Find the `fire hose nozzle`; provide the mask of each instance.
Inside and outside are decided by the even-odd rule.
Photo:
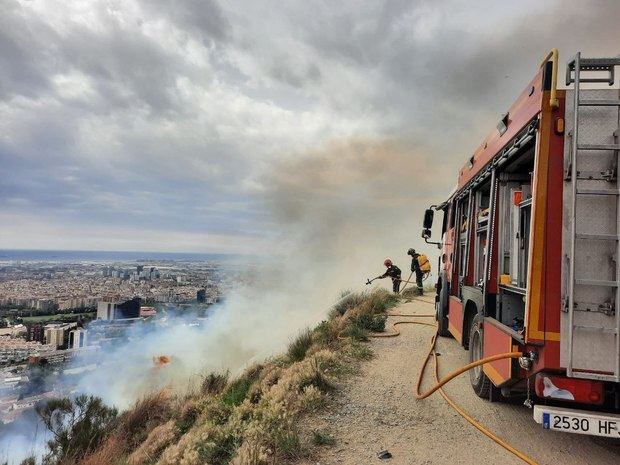
[[[530,351],[525,353],[518,359],[520,367],[527,371],[531,370],[534,363],[538,360],[538,356],[536,352],[532,351]]]

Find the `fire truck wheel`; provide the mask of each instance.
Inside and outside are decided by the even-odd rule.
[[[491,386],[491,381],[485,374],[482,366],[479,366],[469,370],[470,382],[475,393],[482,398],[488,399]],[[469,341],[470,343],[469,353],[471,362],[479,360],[483,358],[483,330],[479,321],[474,321],[471,328]]]

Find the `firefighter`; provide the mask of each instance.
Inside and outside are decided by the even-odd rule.
[[[387,268],[386,272],[382,275],[378,277],[378,279],[383,279],[389,276],[392,280],[393,286],[393,293],[399,293],[400,286],[401,280],[401,270],[395,265],[393,263],[391,259],[387,258],[384,262],[384,266]]]
[[[430,264],[426,256],[418,254],[415,249],[411,248],[406,253],[412,257],[411,267],[411,271],[415,273],[417,289],[418,295],[423,295],[423,285],[422,281],[425,273],[430,272]]]

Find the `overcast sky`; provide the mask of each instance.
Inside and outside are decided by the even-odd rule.
[[[278,184],[291,165],[310,166],[340,155],[337,148],[361,141],[377,146],[395,146],[411,163],[399,165],[399,186],[381,177],[381,158],[365,173],[364,183],[377,174],[386,190],[420,196],[441,201],[455,183],[457,170],[536,71],[540,59],[552,47],[559,47],[563,60],[579,50],[592,57],[620,54],[620,1],[340,1],[92,0],[0,0],[0,248],[240,252],[255,251],[273,239],[278,223]],[[336,195],[349,196],[356,192],[349,180],[338,194],[338,179],[329,182]],[[297,195],[289,184],[283,195]],[[411,185],[401,190],[409,174],[411,169]]]

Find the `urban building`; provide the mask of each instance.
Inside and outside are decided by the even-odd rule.
[[[124,302],[104,301],[97,302],[97,319],[106,320],[112,320],[132,318],[136,318],[140,317],[140,298],[136,297],[132,299]]]
[[[0,365],[22,362],[26,360],[31,356],[36,355],[44,351],[54,349],[51,346],[32,341],[29,342],[21,338],[14,338],[7,336],[0,336]]]
[[[26,341],[36,341],[42,343],[44,342],[45,333],[44,332],[44,324],[40,322],[33,323],[26,323]]]
[[[77,323],[52,323],[44,326],[45,337],[45,343],[56,349],[65,349],[68,347],[69,337],[69,333],[71,329],[77,327]]]
[[[69,349],[75,349],[85,347],[87,344],[87,330],[82,328],[77,328],[69,332]]]
[[[206,289],[200,289],[197,291],[196,298],[197,302],[202,303],[204,303],[206,300]]]

